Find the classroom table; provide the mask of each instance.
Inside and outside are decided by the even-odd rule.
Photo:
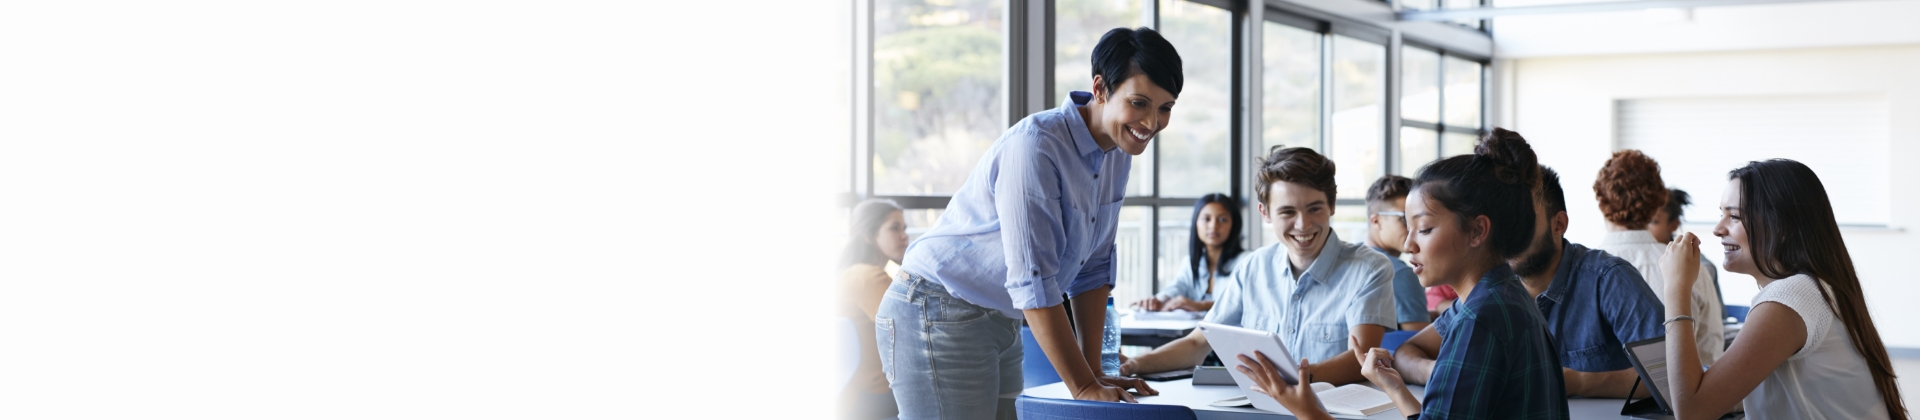
[[[1216,401],[1242,396],[1238,387],[1229,385],[1193,385],[1190,378],[1163,382],[1149,382],[1149,386],[1160,392],[1159,396],[1135,396],[1138,403],[1183,405],[1193,409],[1199,420],[1265,420],[1296,419],[1289,413],[1277,413],[1246,407],[1215,407],[1208,404]],[[1573,398],[1568,401],[1570,418],[1575,419],[1610,419],[1631,418],[1619,414],[1626,400],[1618,399],[1603,399]],[[1071,395],[1063,382],[1027,388],[1021,395],[1044,398],[1070,399]],[[1406,418],[1398,409],[1389,409],[1364,419],[1393,420],[1402,420]],[[1423,387],[1418,385],[1408,385],[1417,398],[1423,398]]]
[[[1122,345],[1157,347],[1189,334],[1198,326],[1199,319],[1187,320],[1163,319],[1140,320],[1129,314],[1118,319],[1117,323],[1121,329]]]

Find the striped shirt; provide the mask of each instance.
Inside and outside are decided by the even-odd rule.
[[[1561,367],[1543,318],[1517,276],[1504,263],[1488,271],[1466,297],[1441,314],[1433,326],[1443,339],[1426,389],[1421,419],[1569,419],[1569,413]]]

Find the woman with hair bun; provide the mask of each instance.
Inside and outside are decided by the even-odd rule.
[[[1506,418],[1565,419],[1569,417],[1562,374],[1543,316],[1506,261],[1527,249],[1534,224],[1533,193],[1541,175],[1534,151],[1518,133],[1496,127],[1471,154],[1442,159],[1422,169],[1406,202],[1406,212],[1412,232],[1406,243],[1409,262],[1423,286],[1451,285],[1461,297],[1432,324],[1439,338],[1437,359],[1426,366],[1407,366],[1416,372],[1430,372],[1423,404],[1411,395],[1392,355],[1383,349],[1353,345],[1355,357],[1362,362],[1362,374],[1388,395],[1403,414],[1419,413],[1419,418]],[[1300,362],[1298,385],[1285,384],[1273,361],[1258,352],[1252,355],[1238,355],[1238,369],[1256,382],[1254,390],[1266,393],[1303,419],[1330,419],[1311,387],[1311,366]],[[1415,347],[1403,346],[1402,353]]]

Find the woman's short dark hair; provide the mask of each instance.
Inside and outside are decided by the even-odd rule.
[[[1416,178],[1415,185],[1423,194],[1456,214],[1463,226],[1477,216],[1485,215],[1490,219],[1492,228],[1489,237],[1490,248],[1499,258],[1508,259],[1526,250],[1532,239],[1535,219],[1533,209],[1534,191],[1540,180],[1540,167],[1535,154],[1528,143],[1516,132],[1500,128],[1495,128],[1480,141],[1473,154],[1450,157],[1427,165]]]
[[[864,263],[886,258],[871,240],[893,212],[904,210],[895,201],[887,199],[868,199],[857,204],[852,210],[848,239],[843,249],[841,261],[837,268],[843,269],[857,263]]]
[[[1195,279],[1204,279],[1200,264],[1206,255],[1206,245],[1201,241],[1198,230],[1198,216],[1208,204],[1217,203],[1225,207],[1232,223],[1232,228],[1225,239],[1222,252],[1219,258],[1219,273],[1224,274],[1231,274],[1231,268],[1225,262],[1230,261],[1244,251],[1244,246],[1241,242],[1242,220],[1242,208],[1238,200],[1226,194],[1214,193],[1203,196],[1197,200],[1194,206],[1190,222],[1189,249],[1190,272]]]
[[[1174,47],[1156,31],[1143,27],[1135,29],[1115,28],[1103,35],[1093,50],[1091,60],[1093,75],[1101,76],[1107,92],[1110,96],[1121,83],[1132,76],[1135,71],[1143,72],[1152,82],[1176,97],[1180,94],[1184,81],[1181,59]]]
[[[1740,202],[1736,204],[1749,245],[1749,255],[1761,275],[1776,279],[1805,274],[1828,287],[1817,288],[1847,332],[1854,350],[1863,356],[1887,410],[1896,419],[1906,419],[1907,415],[1890,360],[1865,303],[1863,290],[1834,215],[1829,197],[1817,175],[1806,165],[1786,158],[1752,162],[1729,173],[1729,178],[1740,180]]]

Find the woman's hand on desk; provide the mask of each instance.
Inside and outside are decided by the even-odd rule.
[[[1108,385],[1104,380],[1096,380],[1078,389],[1073,389],[1073,399],[1108,402],[1137,402],[1124,388]]]
[[[1172,311],[1178,309],[1182,309],[1190,311],[1198,312],[1196,302],[1183,297],[1175,297],[1162,304],[1161,310],[1166,311]]]

